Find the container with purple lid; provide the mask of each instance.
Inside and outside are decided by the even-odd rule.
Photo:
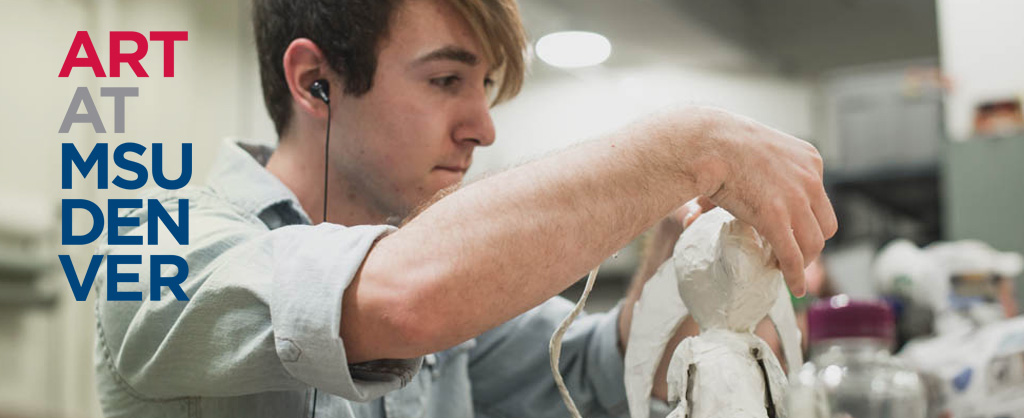
[[[829,299],[818,301],[809,308],[808,315],[808,342],[812,345],[820,341],[838,338],[873,338],[885,340],[887,344],[891,344],[895,336],[895,321],[892,311],[885,302],[873,300],[851,300],[847,295],[839,295]]]
[[[844,294],[814,303],[808,310],[808,340],[811,346],[810,361],[802,366],[793,376],[788,397],[789,418],[849,416],[860,418],[925,418],[928,406],[924,387],[918,374],[893,357],[890,352],[895,333],[894,316],[888,305],[884,301],[852,300]]]

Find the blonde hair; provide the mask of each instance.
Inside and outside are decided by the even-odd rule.
[[[491,105],[496,105],[515,97],[520,91],[526,75],[528,63],[526,52],[527,40],[517,5],[515,0],[448,0],[466,21],[482,45],[484,56],[493,66],[494,76],[497,86]]]

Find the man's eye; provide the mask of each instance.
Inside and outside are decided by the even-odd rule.
[[[440,77],[431,79],[430,81],[433,85],[444,88],[448,88],[453,86],[457,84],[461,80],[459,76],[452,75],[450,76]]]

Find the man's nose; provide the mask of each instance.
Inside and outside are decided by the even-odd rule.
[[[467,103],[463,110],[462,115],[453,133],[453,139],[457,142],[470,142],[480,146],[488,146],[493,144],[496,135],[494,125],[490,113],[490,107],[488,99],[484,98],[483,100],[473,100],[472,103]]]

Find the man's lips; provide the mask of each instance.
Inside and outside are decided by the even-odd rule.
[[[434,169],[461,173],[465,173],[468,169],[468,167],[464,166],[438,166]]]

